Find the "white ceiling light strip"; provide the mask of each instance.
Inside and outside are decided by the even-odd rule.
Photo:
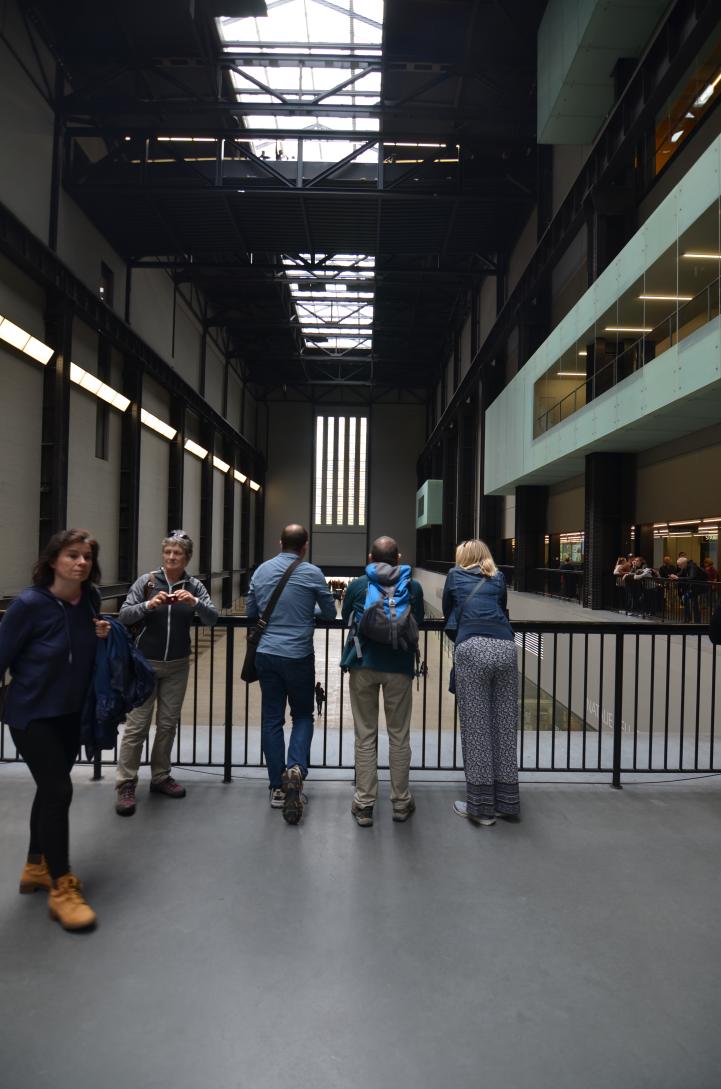
[[[169,440],[174,439],[177,433],[175,429],[146,410],[141,408],[140,416],[142,424],[158,433]]]

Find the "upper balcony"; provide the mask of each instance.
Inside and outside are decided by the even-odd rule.
[[[504,494],[520,484],[557,482],[583,470],[585,454],[598,450],[634,451],[644,449],[721,420],[721,202],[721,142],[718,138],[512,380],[486,414],[486,492]]]

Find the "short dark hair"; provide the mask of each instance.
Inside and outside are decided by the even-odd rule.
[[[300,552],[307,543],[309,539],[308,531],[301,524],[289,524],[283,528],[280,539],[282,550],[287,551]]]
[[[373,562],[386,563],[390,565],[396,565],[399,558],[399,548],[397,543],[393,538],[386,536],[381,536],[374,541],[371,547],[371,557]]]
[[[86,529],[67,529],[56,533],[52,536],[43,549],[33,569],[32,576],[33,586],[47,587],[53,584],[55,573],[52,564],[64,549],[73,545],[82,543],[90,545],[92,558],[92,566],[87,581],[93,583],[100,583],[101,573],[98,563],[99,544]]]

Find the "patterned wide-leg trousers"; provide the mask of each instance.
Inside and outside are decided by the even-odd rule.
[[[518,815],[520,808],[517,755],[518,675],[516,648],[513,641],[477,636],[463,641],[455,650],[456,691],[467,791],[468,815],[476,817],[491,817],[494,813]]]

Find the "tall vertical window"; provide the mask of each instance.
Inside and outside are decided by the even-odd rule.
[[[316,420],[315,476],[314,485],[314,523],[319,526],[364,527],[366,523],[367,481],[367,416],[318,416]]]

